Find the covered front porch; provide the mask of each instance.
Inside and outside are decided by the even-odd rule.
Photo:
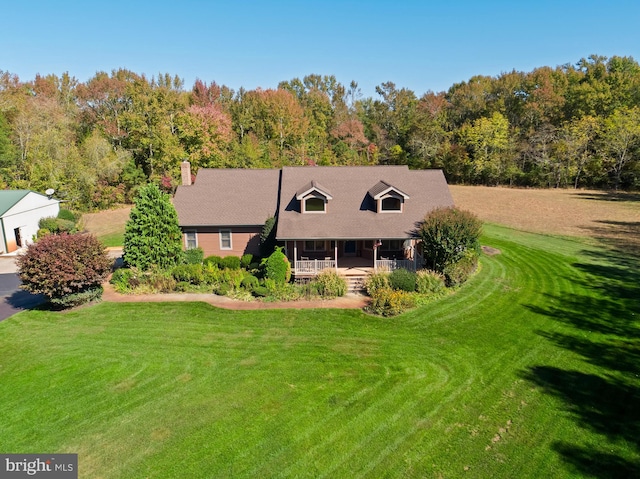
[[[415,239],[390,239],[386,240],[362,239],[352,240],[289,240],[285,242],[285,249],[292,266],[292,274],[297,277],[306,276],[314,276],[323,270],[332,269],[342,276],[361,274],[365,275],[380,271],[391,271],[402,268],[414,271],[422,267],[422,258],[417,249]]]

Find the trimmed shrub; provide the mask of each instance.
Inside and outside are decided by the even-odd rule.
[[[345,296],[347,289],[347,285],[345,279],[337,274],[335,271],[328,270],[324,271],[317,275],[313,283],[314,284],[313,288],[323,297],[328,298]]]
[[[283,284],[289,281],[291,273],[290,263],[287,258],[281,250],[281,248],[276,248],[276,250],[264,261],[265,273],[266,278],[273,280],[278,284]]]
[[[49,232],[54,234],[67,233],[75,233],[77,229],[74,221],[67,220],[54,217],[46,217],[40,219],[39,223],[39,227],[38,236],[39,238],[48,234],[44,231],[42,231],[42,236],[40,230],[45,230]]]
[[[203,266],[203,283],[208,284],[214,284],[220,280],[220,271],[218,267],[209,263],[205,263]]]
[[[458,261],[468,251],[478,252],[479,248],[479,239],[482,229],[482,222],[472,213],[454,208],[439,208],[428,214],[421,225],[419,233],[422,240],[426,267],[439,272],[444,272],[445,267]]]
[[[182,233],[178,224],[178,219],[176,211],[168,195],[161,192],[156,184],[148,184],[140,188],[128,220],[125,226],[123,260],[127,265],[136,267],[144,271],[155,265],[161,268],[170,268],[181,262],[183,256],[182,243]]]
[[[38,224],[40,229],[46,229],[50,231],[51,232],[57,232],[57,218],[55,217],[45,217],[40,219]]]
[[[75,222],[67,220],[61,219],[57,219],[58,231],[56,232],[60,233],[65,232],[69,233],[73,233],[77,231],[77,230]]]
[[[240,289],[242,281],[245,276],[246,272],[242,270],[233,270],[227,268],[219,271],[218,282],[223,283],[228,285],[230,289]]]
[[[242,268],[247,269],[249,269],[251,264],[253,263],[254,258],[252,254],[248,253],[243,255],[240,259],[240,263]]]
[[[275,292],[277,290],[278,286],[275,281],[275,280],[269,278],[265,278],[262,283],[269,291],[271,294],[271,292]]]
[[[413,272],[403,268],[400,268],[393,271],[389,274],[389,284],[393,289],[398,290],[409,292],[414,292],[416,289],[416,274]]]
[[[421,270],[416,273],[416,289],[419,294],[435,294],[439,293],[445,289],[445,277],[440,273],[430,270]]]
[[[401,314],[416,305],[414,297],[404,291],[398,290],[394,290],[388,287],[384,287],[376,290],[371,296],[371,300],[370,304],[367,308],[371,313],[387,317]]]
[[[184,256],[183,256],[185,263],[190,264],[202,264],[204,259],[204,251],[200,246],[195,248],[191,248],[184,251]]]
[[[231,289],[229,285],[225,283],[221,283],[221,284],[217,286],[214,290],[215,294],[222,296],[225,296],[229,293]]]
[[[269,289],[265,286],[257,285],[252,288],[252,294],[257,297],[265,297],[269,295],[270,293]]]
[[[249,275],[246,271],[239,269],[227,269],[223,271],[225,271],[225,275],[228,279],[227,283],[228,282],[232,288],[237,290],[241,289],[241,285],[244,278]]]
[[[452,287],[458,286],[464,283],[473,274],[477,267],[478,261],[478,256],[476,252],[472,251],[467,251],[457,262],[447,265],[443,272],[447,286]]]
[[[57,308],[64,309],[75,307],[84,304],[101,299],[103,292],[102,285],[97,287],[92,288],[79,292],[70,294],[57,298],[51,298],[51,303],[57,307]]]
[[[247,275],[242,279],[241,284],[242,288],[243,288],[249,291],[253,290],[253,288],[259,285],[259,279],[252,275]]]
[[[221,269],[222,257],[214,255],[206,257],[203,261],[204,266],[215,266]]]
[[[378,289],[390,287],[389,278],[389,273],[385,272],[378,272],[370,275],[365,281],[364,285],[368,295],[372,296]]]
[[[76,214],[70,210],[66,209],[60,209],[57,218],[64,220],[70,221],[74,223],[77,223],[79,219],[79,215]]]
[[[171,272],[174,279],[178,282],[186,282],[195,285],[199,285],[204,281],[204,277],[203,268],[201,264],[182,264],[174,267]]]
[[[22,284],[21,288],[36,294],[44,294],[50,299],[59,299],[69,295],[83,292],[100,287],[110,272],[113,260],[108,257],[102,245],[95,236],[87,234],[71,234],[63,233],[59,235],[48,235],[36,242],[29,245],[25,253],[17,258],[16,262]]]
[[[239,257],[235,256],[227,256],[223,258],[222,258],[220,263],[220,267],[224,269],[225,268],[233,270],[237,270],[240,269],[241,261]]]

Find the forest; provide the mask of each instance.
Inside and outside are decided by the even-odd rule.
[[[344,86],[332,75],[310,75],[280,82],[277,89],[238,90],[198,80],[188,89],[179,76],[166,73],[149,78],[126,69],[100,72],[84,83],[66,73],[59,76],[52,74],[25,81],[10,72],[0,70],[0,181],[2,188],[30,189],[41,192],[51,188],[74,209],[89,211],[131,201],[140,185],[155,181],[163,190],[172,193],[179,181],[181,162],[188,158],[195,173],[201,167],[230,168],[266,168],[290,165],[351,165],[406,164],[413,168],[443,168],[449,183],[563,188],[640,189],[640,65],[631,57],[592,55],[573,64],[540,67],[528,72],[513,71],[495,76],[475,76],[442,92],[429,91],[421,96],[390,81],[377,86],[375,98],[363,96],[356,80]]]

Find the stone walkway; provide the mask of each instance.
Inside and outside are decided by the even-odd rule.
[[[110,283],[105,283],[102,300],[110,302],[187,302],[196,301],[205,302],[217,307],[233,310],[283,309],[337,308],[342,309],[362,309],[367,305],[369,300],[367,296],[351,294],[343,297],[329,300],[304,300],[281,302],[243,301],[213,294],[181,293],[157,294],[140,294],[130,295],[117,293]]]

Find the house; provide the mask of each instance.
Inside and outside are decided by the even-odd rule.
[[[0,249],[0,253],[10,253],[31,243],[39,228],[39,220],[46,217],[56,217],[59,212],[59,201],[48,196],[29,190],[1,190],[0,195],[0,231],[2,238]]]
[[[428,212],[439,207],[453,207],[453,201],[441,170],[411,170],[406,166],[338,166],[334,167],[312,166],[257,170],[241,169],[200,169],[194,184],[190,185],[191,176],[188,163],[184,162],[183,185],[178,187],[174,200],[180,225],[184,233],[185,248],[202,247],[206,255],[241,255],[245,253],[259,254],[259,235],[266,220],[272,216],[276,218],[276,238],[284,247],[296,276],[313,275],[324,269],[353,267],[390,270],[400,267],[416,270],[422,263],[417,228]]]
[[[174,197],[174,202],[183,234],[185,248],[201,247],[207,256],[211,255],[226,256],[230,255],[241,256],[246,253],[259,254],[259,236],[266,220],[275,215],[277,211],[280,180],[280,170],[272,169],[203,169],[199,170],[195,184],[179,186]],[[188,182],[183,174],[183,183]]]

